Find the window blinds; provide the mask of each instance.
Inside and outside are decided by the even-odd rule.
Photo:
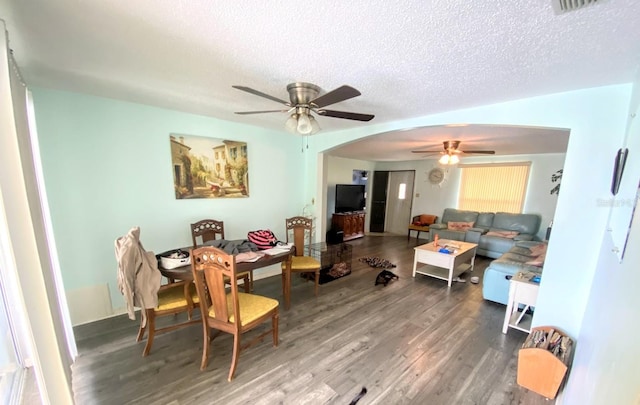
[[[518,162],[514,163],[479,165],[460,165],[462,171],[458,205],[459,209],[483,212],[499,212],[522,213],[531,162]]]

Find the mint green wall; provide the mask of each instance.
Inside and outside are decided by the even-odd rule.
[[[114,309],[124,304],[117,286],[114,240],[134,226],[141,226],[141,240],[146,249],[158,252],[191,244],[189,224],[204,218],[224,220],[227,239],[246,238],[247,230],[267,228],[284,235],[284,218],[302,213],[304,197],[302,192],[295,191],[305,183],[304,155],[300,150],[300,138],[284,133],[159,108],[85,95],[35,88],[33,92],[45,180],[65,289],[70,290],[108,283]],[[177,200],[174,196],[169,141],[169,133],[193,135],[244,141],[248,143],[250,198]]]

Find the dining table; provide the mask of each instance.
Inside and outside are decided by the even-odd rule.
[[[257,260],[250,262],[237,262],[236,267],[237,273],[248,272],[252,272],[257,269],[284,262],[286,264],[282,269],[282,284],[284,303],[287,311],[290,307],[291,275],[291,258],[294,253],[295,249],[292,245],[289,251],[280,252],[275,254],[266,254]],[[191,264],[189,264],[169,269],[162,266],[162,262],[158,260],[158,266],[162,275],[169,279],[176,280],[194,280]],[[191,251],[194,247],[186,247],[179,250],[188,251],[191,258]]]

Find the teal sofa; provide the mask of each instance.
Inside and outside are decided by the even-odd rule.
[[[436,235],[441,239],[457,240],[478,244],[477,254],[493,258],[498,258],[514,246],[519,241],[534,241],[540,226],[541,218],[538,214],[517,214],[500,212],[496,213],[484,213],[446,208],[439,222],[430,226],[430,238],[432,242]],[[465,224],[468,228],[458,230],[451,229],[450,222],[458,224]]]
[[[546,253],[546,242],[534,241],[519,241],[505,253],[495,260],[493,260],[484,272],[482,287],[483,295],[484,299],[507,305],[509,293],[509,281],[517,272],[524,271],[541,274]]]

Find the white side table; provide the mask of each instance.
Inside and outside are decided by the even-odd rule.
[[[526,313],[529,308],[535,306],[538,294],[539,283],[530,281],[529,275],[525,275],[520,271],[510,280],[509,297],[503,325],[502,333],[506,335],[508,328],[512,328],[529,333],[531,328],[531,324],[532,316]],[[521,304],[525,306],[520,313],[518,309]]]

